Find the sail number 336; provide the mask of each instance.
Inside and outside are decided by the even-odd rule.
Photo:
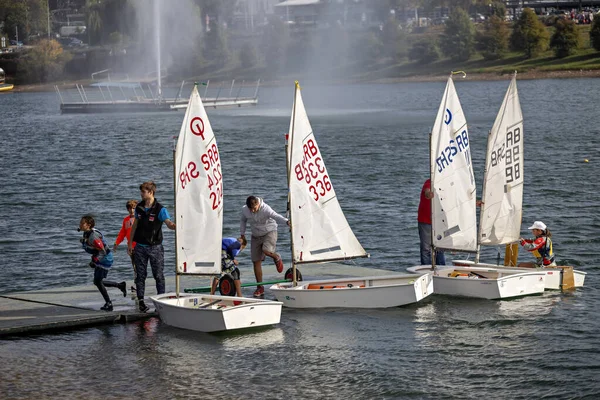
[[[304,181],[308,186],[308,191],[312,194],[315,201],[317,201],[331,191],[332,186],[318,148],[313,140],[309,139],[303,146],[303,157],[301,162],[295,165],[294,169],[294,173],[298,181]]]
[[[491,153],[491,166],[495,167],[499,165],[504,161],[506,183],[511,183],[521,179],[521,159],[520,154],[522,136],[520,127],[515,127],[506,133],[505,142],[501,147]]]

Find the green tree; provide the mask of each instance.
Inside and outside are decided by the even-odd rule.
[[[600,51],[600,18],[596,17],[593,21],[592,26],[589,33],[590,37],[590,43],[595,50]]]
[[[284,66],[286,51],[290,38],[288,26],[278,17],[272,17],[264,28],[262,46],[265,50],[264,55],[265,64],[269,72],[276,74]]]
[[[496,15],[492,15],[485,23],[483,32],[479,33],[477,39],[478,49],[486,60],[493,60],[501,58],[506,54],[508,47],[509,30],[505,21]]]
[[[455,61],[465,61],[469,59],[474,52],[475,48],[475,29],[466,11],[460,8],[453,8],[446,23],[444,34],[441,39],[442,49],[445,55]]]
[[[47,32],[47,9],[46,0],[23,0],[19,1],[11,0],[0,0],[0,26],[3,22],[3,30],[11,38],[15,38],[18,30],[19,40],[26,40],[28,36],[34,33]]]
[[[257,66],[257,54],[255,46],[250,42],[245,42],[242,46],[240,50],[239,57],[242,68],[251,68]]]
[[[27,5],[23,2],[17,2],[9,0],[2,0],[0,3],[0,14],[3,25],[3,30],[11,39],[15,39],[18,31],[19,33],[19,40],[24,36],[27,16]]]
[[[437,61],[440,57],[440,52],[436,40],[433,38],[428,38],[414,43],[409,52],[409,58],[420,63],[427,64]]]
[[[396,58],[396,54],[398,42],[400,37],[400,31],[395,17],[389,17],[382,27],[381,37],[382,35],[383,55],[385,57]]]
[[[506,5],[501,1],[494,1],[490,3],[491,10],[491,14],[496,16],[504,20],[504,19],[506,15]]]
[[[29,51],[25,55],[22,65],[28,81],[38,83],[48,82],[61,77],[65,65],[71,58],[71,54],[64,51],[61,45],[56,41],[52,39],[43,39]]]
[[[548,42],[548,33],[545,28],[536,15],[533,10],[529,8],[525,8],[520,17],[516,22],[513,28],[513,32],[510,38],[511,47],[517,51],[523,51],[528,58],[531,58],[537,55],[546,49]]]
[[[351,51],[356,57],[354,60],[363,65],[369,65],[374,63],[381,57],[383,49],[383,44],[379,36],[372,32],[365,32],[358,37],[353,43]]]
[[[102,13],[103,5],[102,0],[86,0],[85,9],[86,20],[88,36],[88,40],[89,44],[95,44],[99,42],[102,36],[101,34],[102,22]]]
[[[557,58],[564,58],[574,53],[577,48],[579,48],[581,41],[579,31],[573,20],[558,19],[555,26],[555,31],[550,40],[550,48],[553,49]]]
[[[226,35],[221,28],[221,24],[216,21],[212,20],[209,25],[209,28],[204,37],[205,59],[218,67],[222,67],[226,65],[230,57]]]

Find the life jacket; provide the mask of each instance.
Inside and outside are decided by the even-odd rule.
[[[545,244],[538,249],[531,251],[532,255],[537,258],[537,264],[540,265],[547,266],[553,263],[555,259],[553,251],[552,242],[549,237],[545,237]]]
[[[431,182],[428,178],[423,185],[420,196],[418,211],[418,222],[426,224],[432,224],[431,215],[431,206],[432,200],[425,197],[425,190],[431,190]]]
[[[136,206],[136,212],[138,221],[134,236],[133,241],[139,244],[146,245],[155,245],[162,244],[163,239],[162,230],[162,221],[160,221],[158,217],[160,212],[163,208],[163,206],[155,200],[154,203],[147,211],[143,205],[143,201]]]
[[[99,257],[100,252],[97,248],[89,244],[89,240],[92,233],[96,233],[100,238],[106,253],[103,257],[99,259],[97,264],[106,269],[108,269],[112,266],[113,262],[113,257],[112,252],[102,234],[98,229],[92,228],[90,230],[83,233],[83,238],[82,247],[86,253],[90,254],[94,257]]]

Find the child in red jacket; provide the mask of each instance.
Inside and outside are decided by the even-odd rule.
[[[113,246],[113,252],[116,252],[118,245],[122,243],[125,238],[127,239],[127,243],[129,243],[131,239],[130,236],[131,232],[131,228],[135,220],[134,216],[134,212],[138,202],[135,200],[129,200],[126,204],[126,208],[129,214],[123,219],[122,226],[120,230]],[[136,270],[133,255],[130,255],[130,257],[134,274],[134,283],[136,276]],[[131,286],[131,291],[136,291],[135,286]],[[134,241],[131,247],[135,247],[136,243]]]

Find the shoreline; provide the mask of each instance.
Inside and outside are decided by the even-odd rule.
[[[448,77],[447,73],[443,75],[417,75],[401,77],[395,77],[368,79],[369,78],[359,79],[348,78],[341,80],[337,80],[321,81],[317,79],[305,77],[300,79],[306,82],[317,82],[335,84],[363,84],[367,83],[380,84],[384,84],[410,82],[430,82],[445,81]],[[589,78],[596,78],[600,77],[600,70],[575,70],[553,71],[545,71],[529,70],[531,71],[518,72],[518,79],[523,80],[558,79]],[[65,86],[78,84],[87,85],[92,80],[74,80],[72,81],[66,81],[41,84],[37,84],[15,85],[11,92],[45,92],[54,91],[54,85]],[[492,81],[505,80],[513,74],[511,73],[493,73],[485,72],[479,73],[475,72],[471,73],[467,72],[465,80],[476,81]],[[289,80],[284,78],[261,81],[261,86],[280,86],[289,84]],[[164,86],[170,86],[173,84],[168,84]]]

